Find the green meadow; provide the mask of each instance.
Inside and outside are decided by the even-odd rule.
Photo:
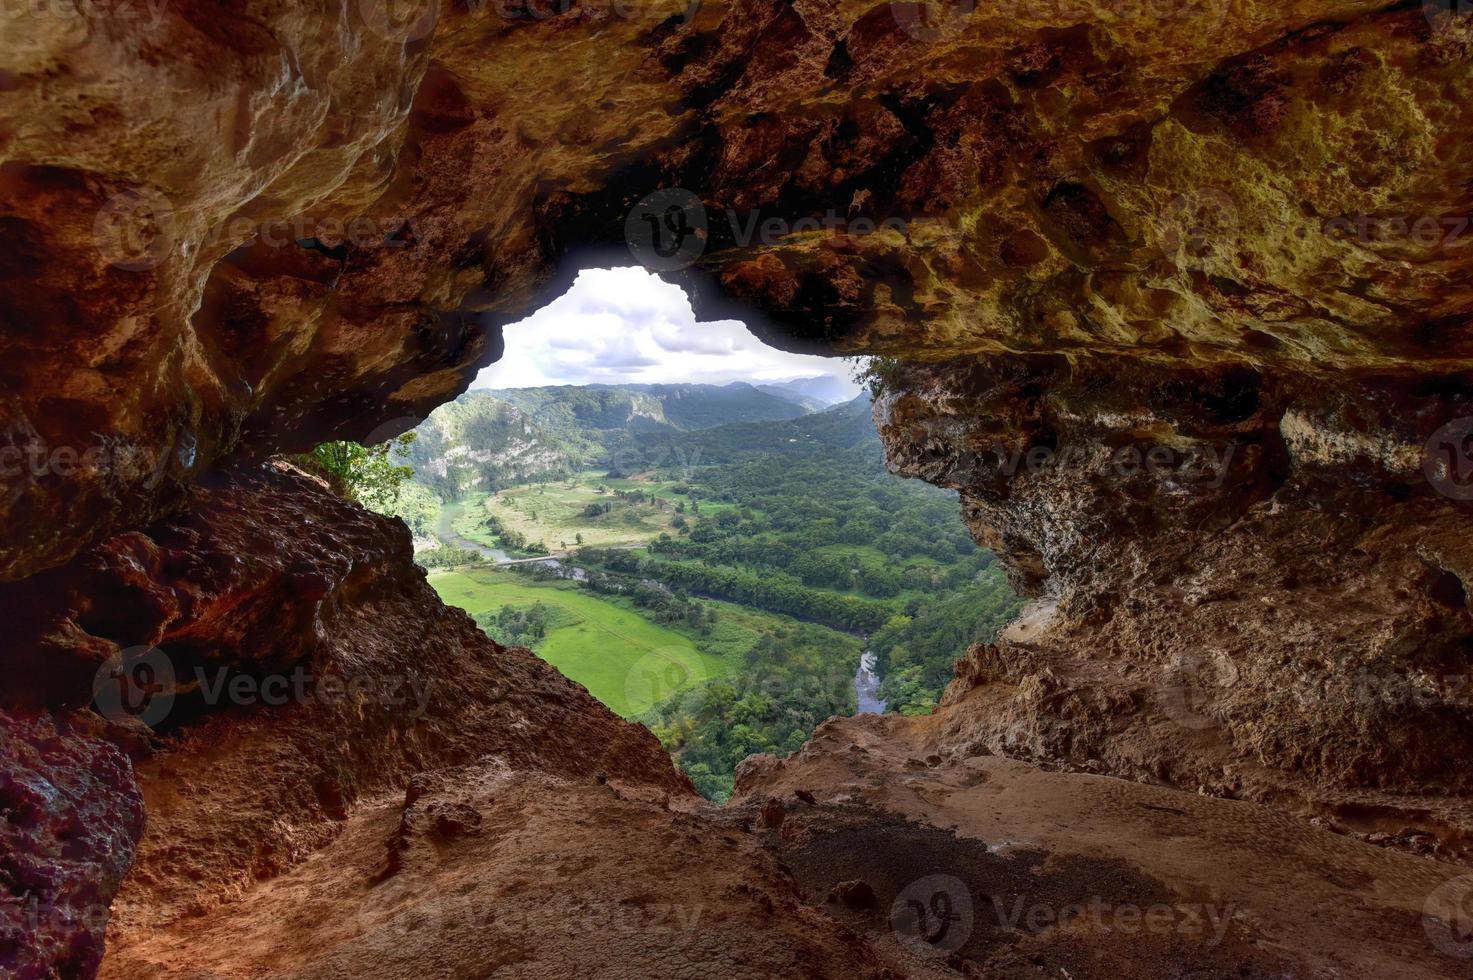
[[[537,654],[570,678],[584,685],[593,695],[623,717],[636,718],[679,689],[733,673],[733,660],[701,653],[688,636],[652,622],[622,604],[592,595],[567,582],[541,582],[490,568],[471,568],[431,574],[428,580],[444,600],[474,615],[496,611],[507,605],[523,607],[539,602],[555,611],[555,626],[537,646]]]

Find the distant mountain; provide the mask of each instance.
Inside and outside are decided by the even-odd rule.
[[[798,405],[809,412],[821,411],[828,406],[825,402],[801,394],[789,388],[776,385],[763,384],[756,386],[758,390],[778,397]]]
[[[617,469],[640,465],[647,457],[628,455],[650,445],[667,444],[683,434],[738,423],[768,426],[804,417],[809,411],[796,401],[740,382],[721,386],[696,384],[559,386],[471,391],[435,411],[418,429],[410,460],[418,480],[449,500],[472,490],[490,490],[535,479],[557,479],[585,469]]]
[[[769,383],[761,386],[762,390],[773,393],[786,392],[789,396],[815,403],[821,408],[840,404],[850,401],[854,396],[852,384],[832,375],[821,375],[782,382]]]
[[[611,429],[640,425],[640,420],[649,423],[664,423],[682,430],[706,428],[736,422],[781,421],[804,415],[806,410],[789,396],[761,390],[743,381],[720,386],[700,384],[646,384],[558,386],[490,391],[493,396],[532,413],[549,413],[559,419],[575,420],[586,428]]]
[[[648,458],[668,458],[698,466],[738,462],[758,456],[771,454],[810,457],[816,453],[863,454],[876,469],[882,467],[883,450],[871,415],[871,402],[867,392],[845,403],[798,418],[776,423],[738,423],[694,431],[672,432],[642,432],[634,435],[633,442],[641,456]]]

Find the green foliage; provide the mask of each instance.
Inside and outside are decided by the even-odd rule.
[[[881,675],[880,695],[887,703],[887,710],[910,714],[929,714],[954,672],[954,663],[972,643],[994,641],[1003,627],[1016,616],[1024,601],[1013,592],[1000,569],[991,565],[974,580],[958,590],[932,597],[918,598],[907,604],[907,613],[893,617],[870,637],[870,648],[875,654],[877,674]]]
[[[450,568],[481,562],[481,556],[478,552],[450,545],[443,545],[417,553],[414,562],[425,568]]]
[[[599,469],[615,480],[632,467],[646,469],[639,437],[658,435],[677,437],[685,431],[743,421],[768,422],[797,418],[808,410],[793,401],[739,382],[728,385],[615,385],[567,386],[470,392],[436,410],[421,427],[412,460],[423,481],[446,499],[458,499],[475,490],[492,491],[531,480],[563,480],[583,470]]]
[[[893,385],[899,374],[902,362],[893,358],[876,356],[856,361],[851,379],[866,389],[872,397],[878,398],[886,388]]]
[[[577,615],[561,606],[537,602],[527,606],[506,605],[494,612],[488,611],[475,615],[476,624],[493,639],[504,646],[520,646],[535,649],[551,631],[574,625],[582,620]]]
[[[525,538],[549,535],[578,543],[575,563],[590,573],[575,592],[568,581],[525,588],[516,603],[486,611],[477,620],[498,640],[529,645],[618,710],[648,723],[706,796],[720,800],[730,794],[735,765],[752,752],[791,753],[825,717],[855,711],[854,676],[867,632],[888,711],[929,714],[969,643],[992,639],[1020,605],[988,552],[976,548],[958,517],[956,494],[888,474],[866,398],[802,417],[683,430],[670,419],[673,402],[626,385],[619,389],[538,389],[506,394],[501,409],[456,407],[463,436],[476,423],[514,439],[440,458],[455,484],[479,487],[457,531],[511,550],[539,548]],[[643,629],[680,637],[703,656],[707,671],[689,685],[628,703],[624,672],[648,651],[630,639]],[[484,491],[536,479],[501,461],[523,436],[536,439],[541,458],[566,461],[565,486],[502,492],[487,512]],[[556,629],[526,599],[552,588],[565,606],[578,599],[587,619],[575,628]],[[537,565],[502,576],[526,582],[555,572]],[[494,460],[454,478],[456,461],[474,456]],[[874,388],[898,367],[870,361]],[[683,423],[721,416],[682,404]],[[532,528],[523,519],[533,505],[541,515],[564,515]],[[625,522],[642,520],[645,535],[624,534]],[[515,534],[505,523],[516,522],[528,535]],[[613,474],[637,473],[635,482]]]
[[[414,538],[431,538],[435,536],[443,505],[439,497],[426,487],[416,482],[404,482],[399,486],[397,498],[382,512],[402,518],[409,527]]]
[[[415,469],[406,463],[416,439],[415,432],[408,432],[378,445],[366,447],[357,443],[344,441],[323,443],[309,453],[296,458],[304,467],[327,480],[335,492],[354,500],[373,510],[388,513],[397,504],[403,484],[415,475]]]
[[[749,755],[763,751],[784,756],[800,749],[818,723],[833,715],[852,714],[856,709],[853,679],[862,645],[857,639],[817,625],[770,619],[752,624],[757,629],[727,620],[739,614],[723,612],[721,625],[711,638],[697,643],[704,649],[725,649],[728,656],[738,651],[748,669],[677,693],[641,718],[673,754],[704,796],[723,803],[732,793],[735,766]]]

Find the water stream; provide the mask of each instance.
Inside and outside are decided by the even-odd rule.
[[[464,505],[459,502],[444,504],[436,528],[436,535],[447,544],[464,549],[473,551],[496,562],[504,562],[510,560],[510,556],[504,551],[484,545],[461,535],[454,530],[453,522],[463,514]]]
[[[855,685],[857,705],[857,714],[873,713],[883,714],[885,710],[885,703],[879,696],[879,678],[874,674],[875,656],[871,651],[865,651],[862,655],[855,677]]]

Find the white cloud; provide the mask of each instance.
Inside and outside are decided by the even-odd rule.
[[[697,322],[685,292],[639,267],[582,271],[569,291],[531,316],[505,328],[506,351],[503,359],[481,372],[473,388],[506,388],[561,384],[616,383],[726,383],[734,381],[767,382],[829,374],[847,381],[851,366],[841,359],[788,353],[765,346],[738,321]]]

